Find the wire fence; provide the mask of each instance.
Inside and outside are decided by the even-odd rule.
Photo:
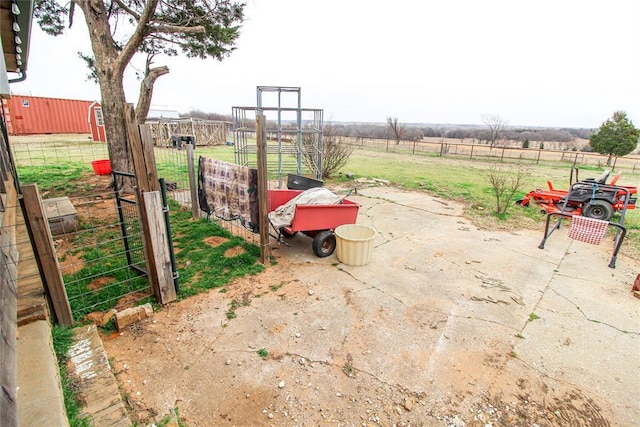
[[[514,145],[515,143],[492,147],[486,144],[474,144],[454,139],[440,138],[431,138],[431,140],[413,141],[400,140],[397,144],[395,140],[359,137],[357,138],[345,138],[346,142],[358,149],[365,149],[419,155],[430,155],[444,157],[452,157],[481,160],[508,162],[525,162],[536,164],[543,162],[563,162],[583,166],[602,168],[615,166],[615,170],[623,170],[628,173],[635,174],[640,174],[640,156],[630,155],[612,159],[612,166],[607,166],[608,156],[591,152],[534,148],[524,148]]]
[[[179,204],[182,209],[189,210],[193,210],[192,192],[197,193],[197,174],[199,153],[197,149],[194,151],[187,150],[184,146],[179,148],[174,147],[170,148],[156,147],[154,151],[159,178],[164,178],[167,185],[167,195],[172,199]],[[232,220],[225,220],[212,216],[207,216],[207,214],[199,209],[197,209],[198,217],[205,218],[215,222],[235,236],[241,237],[250,243],[259,244],[259,234],[255,233],[247,228],[240,219]],[[190,181],[189,176],[189,162],[192,162],[194,175]],[[191,154],[192,158],[188,159]]]
[[[136,205],[125,204],[118,207],[116,193],[111,191],[75,197],[46,199],[43,200],[55,244],[56,254],[74,319],[79,320],[93,312],[103,312],[113,308],[118,310],[136,305],[150,297],[152,293],[147,277],[141,273],[145,271],[145,260],[142,250],[142,239]]]
[[[41,191],[42,201],[52,235],[58,263],[74,318],[78,320],[93,312],[102,312],[112,308],[120,309],[140,303],[152,294],[148,281],[144,275],[145,261],[142,251],[142,239],[136,204],[117,204],[111,175],[97,175],[92,166],[92,161],[109,159],[106,143],[93,142],[84,135],[29,135],[11,137],[11,147],[20,185],[37,183]]]

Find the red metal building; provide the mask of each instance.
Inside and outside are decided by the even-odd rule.
[[[12,95],[11,99],[2,99],[9,134],[15,135],[73,133],[90,133],[90,128],[87,119],[88,110],[93,101],[77,100],[16,95]]]
[[[92,139],[96,141],[106,142],[106,134],[102,112],[101,104],[97,101],[90,104],[88,111],[88,121],[90,128]]]

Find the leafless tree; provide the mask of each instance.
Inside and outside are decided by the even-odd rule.
[[[322,167],[321,176],[323,179],[328,178],[345,166],[354,149],[353,145],[347,143],[345,139],[337,134],[335,126],[330,123],[323,125],[322,140]],[[303,163],[312,170],[316,169],[318,154],[318,133],[311,132],[302,134],[303,152]],[[297,144],[294,138],[293,144]]]
[[[530,170],[526,166],[519,165],[516,170],[509,170],[504,168],[502,164],[493,164],[489,170],[488,175],[491,186],[496,199],[496,213],[499,215],[505,214],[513,199],[517,191],[523,188],[526,183],[527,179],[530,174]]]
[[[507,122],[498,115],[483,115],[482,118],[483,123],[487,126],[488,130],[488,141],[491,148],[497,145],[497,144],[502,138],[506,128]]]
[[[404,138],[406,131],[405,126],[399,123],[397,117],[387,117],[387,121],[391,134],[396,142],[396,145],[399,145],[400,140]]]

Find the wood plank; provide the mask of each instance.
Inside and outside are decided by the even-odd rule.
[[[261,114],[256,116],[256,131],[257,153],[257,167],[259,218],[260,241],[261,263],[266,266],[270,265],[271,251],[269,237],[268,200],[267,156],[266,123],[266,117]]]
[[[0,251],[0,330],[2,337],[0,340],[0,357],[2,361],[0,364],[0,385],[2,392],[0,395],[0,425],[5,426],[17,426],[17,369],[16,346],[16,309],[17,293],[15,282],[11,279],[10,274],[7,270],[7,258],[3,251]]]
[[[176,293],[174,283],[169,250],[167,230],[165,224],[163,208],[160,192],[156,191],[143,193],[145,212],[146,210],[147,221],[148,241],[150,245],[151,252],[149,256],[153,257],[156,269],[161,304],[166,304],[176,300]]]
[[[199,218],[200,214],[199,203],[197,192],[197,182],[195,173],[194,154],[194,146],[191,144],[187,144],[187,161],[189,180],[191,202],[192,210],[192,214],[193,218]]]
[[[133,105],[129,103],[125,105],[125,123],[129,145],[131,149],[133,163],[138,187],[143,193],[149,191],[159,191],[160,189],[154,153],[152,144],[147,143],[143,143],[140,133],[140,129],[135,116],[135,111]]]
[[[74,342],[69,351],[69,365],[75,377],[79,378],[77,385],[79,393],[84,398],[81,404],[80,416],[89,417],[91,425],[96,427],[109,426],[130,426],[131,423],[128,418],[128,414],[121,398],[116,379],[111,370],[105,350],[95,325],[92,325],[74,329]]]
[[[156,269],[155,260],[152,254],[151,243],[149,239],[148,222],[147,213],[144,204],[144,199],[143,194],[138,187],[136,193],[138,214],[140,222],[140,226],[142,237],[143,250],[148,281],[157,302],[161,302],[161,297]]]
[[[37,184],[22,186],[23,199],[28,222],[30,226],[35,247],[36,255],[40,261],[41,274],[44,279],[46,288],[52,304],[55,316],[61,325],[72,325],[73,319],[64,284],[60,271],[52,237],[49,227],[49,223],[44,212],[44,208],[37,189]]]
[[[49,316],[49,311],[41,278],[37,263],[33,253],[32,244],[28,237],[28,231],[24,222],[21,209],[16,209],[19,224],[16,227],[17,235],[21,236],[20,240],[17,244],[19,263],[17,283],[17,292],[18,296],[17,305],[17,318],[18,326],[22,326],[33,322],[37,320],[48,320]]]

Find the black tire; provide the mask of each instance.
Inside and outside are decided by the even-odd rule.
[[[529,206],[529,202],[527,202],[523,204],[524,199],[519,199],[517,200],[516,200],[515,204],[518,205],[525,207],[527,207]]]
[[[321,258],[329,256],[333,253],[336,247],[336,238],[333,232],[329,231],[322,231],[317,233],[313,240],[312,245],[312,249],[316,256]]]
[[[614,213],[614,209],[609,202],[601,200],[595,200],[591,203],[585,203],[583,208],[582,215],[586,217],[607,221],[610,220]]]
[[[285,238],[292,238],[298,233],[297,231],[293,232],[290,232],[285,229],[286,228],[282,228],[281,227],[280,232]]]

